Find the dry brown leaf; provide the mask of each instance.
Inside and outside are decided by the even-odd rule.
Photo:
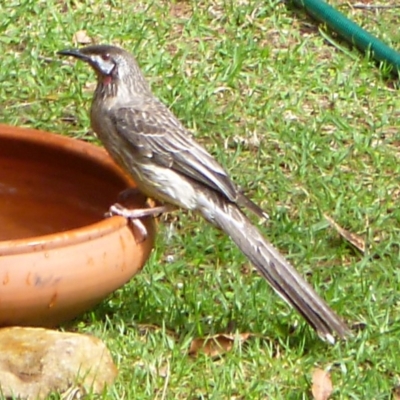
[[[393,399],[394,400],[400,400],[400,386],[395,386],[392,391]]]
[[[364,239],[357,235],[346,230],[336,223],[332,218],[325,214],[324,215],[325,218],[329,223],[340,235],[354,246],[363,253],[365,253],[366,245]]]
[[[216,357],[221,355],[231,350],[234,344],[235,340],[242,342],[246,341],[250,337],[250,333],[245,333],[241,334],[218,334],[210,337],[204,338],[197,338],[193,340],[190,346],[189,350],[189,354],[193,355],[197,355],[201,352],[211,357]]]
[[[85,30],[78,30],[73,36],[73,42],[76,44],[80,44],[84,45],[92,43],[92,39],[90,38]]]
[[[312,377],[312,389],[311,389],[314,400],[328,400],[333,391],[333,387],[329,372],[318,368],[313,370]]]

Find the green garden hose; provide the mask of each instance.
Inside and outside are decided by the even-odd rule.
[[[391,48],[381,41],[369,33],[328,4],[322,0],[292,0],[295,5],[305,9],[311,16],[325,24],[331,29],[339,34],[343,38],[351,44],[356,46],[362,51],[370,53],[375,60],[379,62],[385,62],[392,67],[392,71],[400,75],[400,53]]]

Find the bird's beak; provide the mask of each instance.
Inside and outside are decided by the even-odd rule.
[[[92,63],[90,62],[92,61],[90,57],[84,54],[78,49],[66,49],[58,52],[57,53],[57,54],[65,56],[71,56],[86,62]]]

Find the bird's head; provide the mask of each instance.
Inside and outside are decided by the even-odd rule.
[[[71,56],[86,62],[93,68],[97,75],[99,80],[106,84],[112,83],[112,81],[118,78],[119,72],[118,66],[124,58],[125,51],[116,47],[107,45],[93,45],[95,46],[90,46],[79,49],[68,49],[57,52],[61,55]]]
[[[132,90],[139,89],[142,91],[147,91],[148,87],[134,57],[126,51],[118,47],[109,45],[94,45],[76,49],[65,49],[57,53],[64,56],[71,56],[81,60],[87,63],[93,68],[97,75],[98,83],[104,88],[108,86],[118,86],[121,82],[127,84]]]

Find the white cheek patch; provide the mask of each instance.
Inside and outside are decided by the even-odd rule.
[[[100,56],[96,56],[95,61],[96,66],[98,70],[102,75],[107,76],[111,76],[116,65],[112,59],[105,60]]]

